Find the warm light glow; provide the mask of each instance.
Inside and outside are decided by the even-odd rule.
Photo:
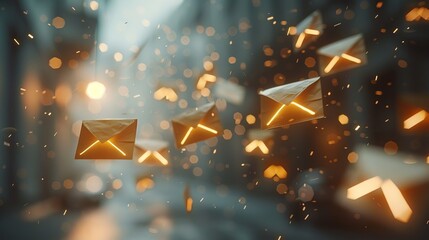
[[[429,9],[425,7],[422,7],[418,8],[414,8],[409,12],[407,13],[405,17],[407,21],[418,21],[422,18],[425,20],[429,20]]]
[[[97,141],[96,141],[93,143],[87,148],[78,155],[82,155],[86,152],[96,144],[100,142],[98,139]]]
[[[159,100],[161,100],[165,98],[168,101],[173,102],[177,101],[178,97],[178,96],[174,90],[170,88],[164,87],[162,87],[160,88],[154,92],[154,99]]]
[[[92,81],[94,82],[90,82],[87,86],[86,91],[87,96],[92,99],[101,99],[104,95],[106,90],[105,85],[97,81]]]
[[[410,129],[421,122],[426,118],[426,114],[427,114],[425,110],[422,110],[407,119],[403,122],[403,125],[404,129]]]
[[[196,125],[200,128],[201,128],[214,134],[215,134],[219,133],[215,130],[204,125],[200,124]]]
[[[156,151],[153,152],[154,157],[158,159],[163,165],[168,165],[168,160],[164,158],[161,154]]]
[[[64,28],[65,24],[65,22],[64,18],[60,17],[56,17],[52,19],[52,25],[57,29],[59,29]]]
[[[305,34],[314,35],[320,35],[320,32],[318,30],[310,29],[305,29],[304,32]]]
[[[354,186],[349,188],[347,191],[347,198],[354,200],[359,198],[367,194],[376,190],[381,187],[382,183],[382,181],[380,177],[376,176],[376,177],[371,178],[360,183]]]
[[[150,155],[152,155],[156,158],[164,165],[168,165],[168,160],[163,157],[159,152],[155,151],[146,151],[138,160],[139,163],[141,163],[145,161]]]
[[[297,103],[293,101],[292,100],[291,104],[296,106],[303,110],[304,111],[305,111],[312,115],[315,115],[315,112]]]
[[[334,56],[324,70],[325,74],[326,73],[330,72],[335,65],[338,61],[341,58],[338,56]]]
[[[409,219],[412,213],[412,211],[410,207],[401,193],[397,186],[389,179],[385,181],[384,181],[381,187],[382,190],[391,211],[395,219],[396,219],[402,222],[408,222]]]
[[[287,177],[287,173],[285,169],[282,166],[278,165],[270,165],[269,167],[265,169],[264,173],[264,177],[268,178],[272,178],[275,176],[279,177],[277,178],[283,179]]]
[[[269,149],[268,148],[263,141],[259,140],[253,140],[252,142],[248,144],[245,148],[245,151],[250,153],[258,147],[260,147],[259,148],[263,154],[267,154],[269,153]]]
[[[141,163],[145,161],[151,154],[151,151],[146,151],[138,160],[139,163]]]
[[[342,56],[341,57],[348,60],[359,64],[360,62],[361,64],[361,60],[360,59],[344,53],[340,55]]]
[[[272,122],[278,115],[280,112],[285,106],[284,103],[276,112],[267,123],[266,126],[269,126]]]
[[[181,145],[183,145],[186,141],[193,129],[193,127],[190,127],[186,133],[184,137],[181,142]]]
[[[196,88],[200,90],[206,87],[207,82],[216,82],[216,76],[211,74],[206,74],[208,73],[204,74],[199,78],[199,79],[197,83]]]
[[[136,190],[139,192],[144,192],[145,190],[153,188],[155,184],[153,180],[150,178],[145,177],[138,180],[136,184]]]
[[[305,33],[301,33],[298,37],[297,41],[295,45],[296,48],[300,48],[301,47],[305,37]]]
[[[124,152],[109,140],[107,142],[110,144],[124,156],[126,156],[125,152]]]
[[[50,59],[49,62],[49,66],[53,69],[59,69],[62,65],[62,60],[56,57],[54,57]]]
[[[102,182],[101,178],[95,175],[92,175],[86,179],[85,186],[88,191],[92,193],[96,193],[102,190],[103,186],[103,182]]]
[[[347,116],[343,114],[341,114],[340,116],[339,114],[338,121],[343,125],[344,125],[348,124],[349,120],[348,116]]]
[[[186,212],[188,213],[192,211],[193,202],[192,198],[188,197],[186,200]]]

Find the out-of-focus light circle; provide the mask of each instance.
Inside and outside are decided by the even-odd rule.
[[[108,45],[105,43],[100,43],[99,46],[99,50],[102,52],[107,52],[108,50]]]
[[[49,62],[49,66],[53,69],[57,69],[61,67],[62,66],[62,62],[61,59],[57,58],[58,57],[54,57],[50,59]]]
[[[61,17],[56,17],[52,19],[52,24],[55,28],[60,29],[64,27],[65,25],[65,20]]]
[[[105,85],[97,81],[92,81],[94,82],[90,82],[87,86],[86,91],[87,96],[92,99],[101,99],[104,95],[106,90]]]
[[[253,124],[257,121],[256,120],[255,116],[254,116],[250,114],[251,115],[248,115],[246,116],[246,120],[248,124]]]
[[[398,146],[396,142],[392,141],[389,141],[385,143],[384,148],[385,153],[389,155],[394,155],[396,154],[398,150]]]
[[[97,1],[91,1],[90,4],[90,8],[91,10],[96,11],[99,7],[99,5]]]
[[[86,190],[87,190],[92,193],[96,193],[101,191],[103,186],[102,180],[98,176],[94,175],[87,178],[85,184]]]
[[[117,62],[119,62],[123,60],[123,54],[119,52],[115,52],[117,53],[114,53],[114,60]]]
[[[314,192],[312,187],[309,185],[305,184],[301,187],[300,187],[298,191],[299,199],[304,202],[307,202],[312,200],[314,196]]]
[[[349,120],[349,119],[346,115],[342,114],[340,116],[339,114],[338,121],[343,125],[344,125],[348,124]]]

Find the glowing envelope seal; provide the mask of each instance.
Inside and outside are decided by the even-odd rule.
[[[339,203],[354,212],[357,212],[380,220],[380,222],[385,222],[388,210],[383,212],[373,201],[374,196],[374,192],[382,193],[393,218],[401,222],[408,222],[413,212],[409,203],[411,196],[404,196],[400,189],[406,189],[424,182],[429,182],[429,170],[423,160],[421,161],[417,158],[407,155],[398,153],[394,156],[386,155],[382,148],[378,149],[374,147],[365,147],[361,146],[356,151],[359,156],[359,161],[352,166],[347,172],[343,183],[338,190],[336,198]]]
[[[324,76],[338,72],[355,68],[366,64],[367,60],[366,54],[366,50],[363,37],[361,34],[357,34],[338,41],[325,46],[321,48],[317,51],[319,58],[319,62],[320,74]]]
[[[137,125],[137,119],[104,119],[100,120],[83,120],[75,156],[75,159],[124,159],[131,160],[133,157],[133,153],[136,133]]]
[[[252,129],[248,131],[248,138],[245,144],[245,149],[244,147],[245,153],[246,153],[250,155],[263,156],[269,155],[274,144],[274,134],[272,130],[271,130]]]
[[[288,125],[312,120],[322,118],[324,118],[323,103],[320,78],[316,77],[268,89],[260,92],[261,100],[261,128],[266,129],[284,126]]]
[[[137,140],[135,146],[136,149],[135,154],[137,155],[138,163],[145,164],[155,165],[159,165],[164,166],[169,164],[168,142],[159,140],[143,139],[145,140]]]
[[[323,25],[321,13],[319,11],[315,11],[310,15],[308,16],[296,26],[297,31],[295,37],[294,35],[293,42],[294,50],[297,51],[304,48],[310,44],[312,42],[316,41],[323,33],[323,31],[324,25]]]
[[[190,144],[205,140],[223,134],[223,128],[220,121],[218,112],[214,104],[215,103],[209,103],[195,109],[188,110],[172,119],[172,125],[177,147],[180,148]]]

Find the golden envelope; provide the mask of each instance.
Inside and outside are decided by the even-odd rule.
[[[409,95],[402,95],[399,99],[397,106],[400,126],[397,126],[404,131],[402,132],[415,134],[418,133],[427,133],[429,130],[429,97],[424,95],[411,94]]]
[[[246,153],[253,155],[262,156],[270,154],[272,148],[274,144],[274,140],[273,138],[274,134],[273,131],[269,130],[252,129],[248,131],[248,139],[245,143],[245,147],[244,149]]]
[[[367,60],[366,54],[366,50],[363,37],[361,34],[357,34],[338,41],[325,46],[319,49],[317,52],[319,56],[319,62],[320,74],[323,76],[346,70],[358,67],[362,65],[366,64]]]
[[[273,165],[275,164],[268,166],[264,171],[264,177],[269,179],[273,178],[278,181],[279,179],[283,179],[287,177],[287,172],[282,165]]]
[[[268,89],[260,92],[261,98],[261,112],[260,116],[261,120],[261,129],[267,129],[288,125],[320,118],[324,117],[323,104],[320,77],[316,77]]]
[[[168,153],[168,142],[159,140],[154,140],[147,139],[143,140],[138,140],[135,145],[136,149],[137,158],[139,163],[151,164],[156,165],[168,165],[169,154]]]
[[[86,120],[82,121],[82,125],[75,157],[77,159],[132,159],[137,125],[137,119],[106,119],[104,120]]]
[[[406,189],[429,181],[429,169],[425,163],[424,159],[416,157],[406,154],[398,153],[394,155],[387,155],[383,149],[374,147],[361,146],[357,148],[356,152],[358,157],[357,162],[351,166],[345,175],[344,183],[339,188],[336,198],[339,203],[348,208],[353,212],[372,217],[379,220],[383,223],[389,223],[385,220],[392,217],[401,222],[407,222],[412,215],[412,200],[418,196],[403,195],[402,191]],[[381,206],[376,203],[384,203]]]
[[[180,148],[189,144],[195,143],[201,141],[217,136],[223,133],[223,128],[220,121],[218,112],[214,104],[215,103],[209,103],[195,109],[189,110],[175,117],[172,121],[172,125],[175,137],[177,147]]]
[[[321,13],[319,11],[315,11],[296,26],[297,31],[295,37],[294,35],[293,42],[294,50],[297,51],[305,47],[312,42],[316,41],[323,32],[324,25],[323,25]]]

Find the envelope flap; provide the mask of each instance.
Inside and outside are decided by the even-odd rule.
[[[206,116],[215,105],[214,103],[209,103],[204,105],[203,105],[195,109],[191,109],[186,111],[179,115],[172,119],[175,121],[183,125],[190,127],[196,127],[201,120]]]
[[[319,11],[316,11],[314,12],[308,16],[303,20],[296,26],[297,30],[297,34],[302,33],[304,30],[309,28],[315,30],[322,30],[323,26],[321,14]]]
[[[296,98],[307,88],[318,81],[321,77],[318,77],[314,78],[304,80],[276,87],[264,90],[259,93],[260,95],[265,96],[277,102],[287,105],[293,101]]]
[[[408,186],[426,181],[429,181],[429,166],[421,161],[417,162],[415,157],[399,153],[395,155],[386,155],[381,148],[369,147],[360,146],[357,151],[359,158],[357,165],[358,170],[368,178],[378,176],[382,178],[383,180],[390,179],[398,186]]]
[[[248,134],[248,138],[251,140],[265,140],[270,138],[274,136],[274,132],[270,130],[265,130],[253,129],[251,130],[250,130]]]
[[[357,34],[335,42],[325,46],[319,49],[318,52],[319,54],[333,57],[334,56],[340,56],[341,54],[346,52],[362,39],[362,34]]]
[[[112,137],[120,133],[121,132],[133,123],[137,121],[136,119],[106,119],[102,120],[86,120],[82,121],[82,125],[88,129],[101,143],[105,142],[111,138]]]
[[[154,151],[159,151],[169,146],[168,142],[160,140],[144,139],[140,139],[142,140],[137,140],[135,144],[136,147],[143,150]]]

